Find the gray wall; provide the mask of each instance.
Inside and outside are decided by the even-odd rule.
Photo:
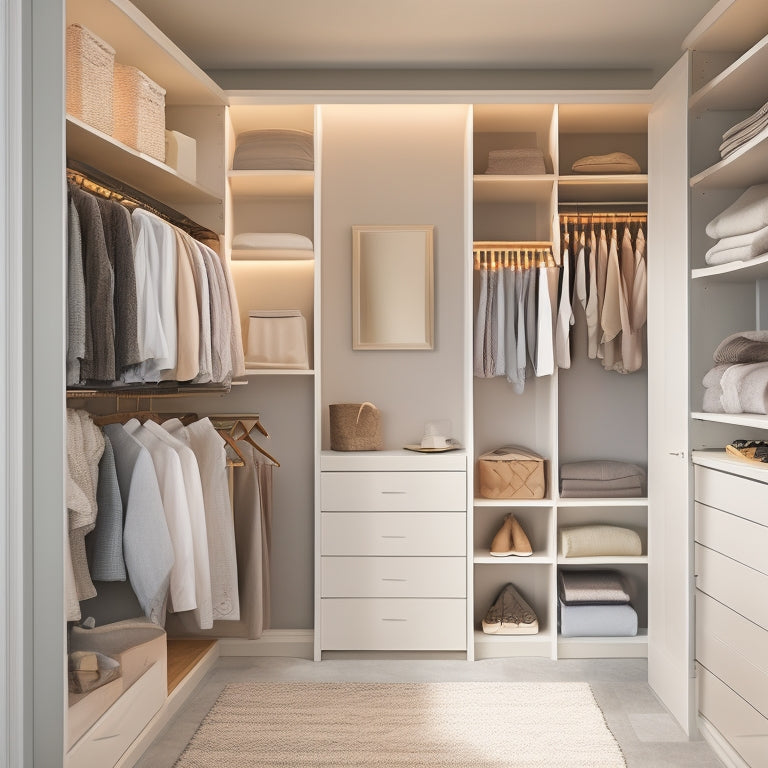
[[[464,425],[464,270],[469,254],[465,252],[465,141],[467,107],[450,105],[363,105],[322,106],[322,388],[323,448],[329,448],[328,403],[372,401],[381,409],[385,450],[420,441],[426,419],[450,418],[453,426],[453,436],[465,443]],[[434,225],[435,319],[435,348],[430,351],[352,351],[352,225]]]

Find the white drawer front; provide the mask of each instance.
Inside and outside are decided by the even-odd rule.
[[[466,511],[466,473],[462,472],[322,472],[321,477],[321,510],[326,511]]]
[[[768,484],[703,467],[696,465],[694,494],[695,500],[712,507],[724,510],[763,525],[768,525]]]
[[[466,554],[466,515],[462,513],[321,513],[321,555],[326,556],[462,556]]]
[[[321,645],[323,650],[466,650],[466,601],[459,599],[323,599],[321,609],[322,617]]]
[[[764,630],[710,597],[697,590],[696,597],[696,660],[722,680],[764,716],[768,718],[768,631]]]
[[[752,568],[768,574],[768,527],[697,502],[695,506],[695,537],[696,541],[711,549],[718,551]]]
[[[345,597],[466,598],[466,559],[461,557],[325,557],[321,561],[322,575],[322,597]]]
[[[167,695],[167,677],[165,664],[159,661],[154,664],[129,688],[122,695],[67,753],[66,768],[94,768],[98,766],[113,766],[136,738],[163,704]]]
[[[754,768],[765,768],[768,751],[768,719],[762,716],[714,675],[698,665],[697,672],[698,705],[700,713],[717,729],[748,764]]]
[[[768,630],[768,601],[765,596],[768,592],[768,576],[741,564],[719,553],[697,544],[695,544],[696,587],[707,594],[764,628]]]

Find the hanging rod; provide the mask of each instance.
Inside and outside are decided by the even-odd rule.
[[[85,190],[104,198],[115,200],[131,208],[141,208],[154,214],[183,230],[196,239],[219,239],[218,234],[190,219],[181,213],[150,196],[86,164],[68,159],[66,171],[67,178]]]
[[[484,250],[527,250],[535,249],[544,250],[552,248],[552,241],[473,241],[473,251]]]

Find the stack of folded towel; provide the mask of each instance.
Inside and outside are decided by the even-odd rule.
[[[546,174],[543,151],[538,148],[519,148],[514,149],[491,150],[489,153],[488,166],[484,173],[488,174],[523,175]]]
[[[608,460],[594,460],[562,464],[560,472],[561,484],[561,497],[567,498],[580,497],[631,497],[642,496],[645,479],[645,471],[635,464]]]
[[[641,170],[639,164],[635,158],[628,154],[623,152],[614,152],[603,155],[586,156],[579,159],[574,162],[571,170],[575,173],[593,173],[597,174],[610,173],[620,173],[625,174],[640,173]]]
[[[612,525],[599,524],[560,528],[560,552],[563,557],[631,556],[642,556],[642,542],[638,533],[631,529]]]
[[[304,260],[313,259],[314,253],[312,241],[305,236],[293,233],[265,233],[250,232],[234,235],[232,242],[232,260],[286,260],[297,259]]]
[[[750,186],[735,202],[709,222],[706,229],[707,236],[719,241],[706,252],[705,257],[706,264],[714,265],[749,260],[768,253],[768,183]]]
[[[723,159],[747,142],[768,128],[768,103],[765,103],[759,110],[749,117],[735,125],[723,134],[723,141],[719,148],[720,154]]]
[[[638,618],[635,610],[630,603],[630,598],[624,579],[620,573],[610,570],[560,570],[558,574],[559,580],[560,632],[563,637],[575,637],[636,636],[638,628]]]
[[[706,374],[703,379],[705,390],[702,409],[706,412],[721,413],[745,413],[768,414],[768,331],[744,331],[732,335],[723,340],[715,351],[713,358],[715,365]]]

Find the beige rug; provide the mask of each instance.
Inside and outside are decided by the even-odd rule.
[[[257,683],[227,685],[176,764],[177,768],[286,768],[356,766],[368,768],[461,766],[472,768],[623,768],[626,764],[614,737],[609,731],[588,683],[459,682],[453,683]]]

